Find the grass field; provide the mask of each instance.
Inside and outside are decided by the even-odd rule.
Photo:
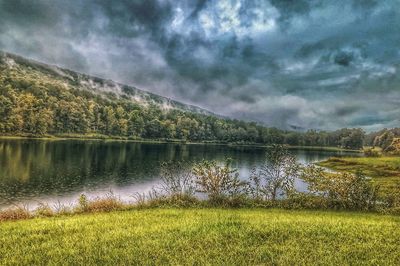
[[[148,209],[48,218],[39,218],[14,222],[0,222],[0,265],[128,265],[166,265],[170,264],[177,265],[250,265],[258,264],[279,265],[400,265],[400,217],[358,213],[246,209],[229,210],[224,209]]]
[[[325,167],[338,171],[356,172],[357,170],[361,170],[364,174],[372,178],[374,183],[380,185],[382,193],[387,194],[393,193],[395,191],[400,189],[400,157],[390,156],[383,156],[381,157],[351,157],[335,158],[331,158],[325,161],[318,163],[318,165]]]

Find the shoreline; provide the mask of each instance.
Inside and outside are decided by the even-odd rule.
[[[154,144],[170,144],[193,145],[216,145],[221,146],[244,147],[267,148],[272,146],[258,143],[231,143],[215,142],[211,141],[199,142],[195,142],[179,140],[161,140],[139,139],[126,138],[109,136],[102,136],[80,135],[57,135],[35,136],[4,135],[0,135],[0,140],[30,140],[53,141],[64,141],[68,140],[87,141],[121,142],[145,143]],[[349,152],[354,152],[361,153],[362,150],[347,149],[338,147],[328,146],[295,146],[287,145],[288,149],[293,150],[307,150],[326,151]]]

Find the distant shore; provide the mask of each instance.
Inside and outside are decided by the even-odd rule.
[[[146,139],[125,137],[113,136],[100,135],[96,134],[62,134],[60,135],[48,135],[40,136],[18,135],[0,135],[0,140],[8,139],[35,140],[60,141],[67,140],[78,140],[85,141],[89,140],[102,141],[109,141],[128,142],[143,143],[166,144],[200,145],[211,145],[234,146],[244,147],[267,148],[271,146],[259,143],[243,143],[227,142],[207,141],[199,142],[187,141],[176,139]],[[326,151],[349,152],[362,152],[361,150],[347,149],[339,147],[325,146],[297,146],[287,145],[289,149],[296,150],[315,150]]]

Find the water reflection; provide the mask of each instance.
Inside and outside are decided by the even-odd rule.
[[[25,203],[34,204],[39,201],[52,202],[56,201],[69,202],[76,200],[79,194],[85,193],[91,196],[102,195],[111,190],[116,194],[127,200],[136,192],[146,191],[158,182],[160,163],[164,161],[185,161],[196,162],[206,158],[221,161],[228,157],[233,159],[233,166],[239,168],[241,177],[247,178],[251,168],[263,162],[265,155],[265,150],[260,148],[242,147],[232,147],[217,145],[150,144],[144,143],[92,141],[66,140],[62,141],[24,140],[0,140],[0,209],[17,203]],[[331,152],[298,150],[294,152],[301,162],[312,162],[340,154]]]

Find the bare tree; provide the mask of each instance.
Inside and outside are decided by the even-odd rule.
[[[264,165],[254,169],[250,178],[254,185],[253,188],[253,194],[256,198],[260,198],[276,200],[280,194],[287,195],[294,190],[294,181],[298,174],[300,166],[297,162],[296,158],[291,154],[285,146],[281,145],[273,145],[272,147],[267,149],[266,160]]]

